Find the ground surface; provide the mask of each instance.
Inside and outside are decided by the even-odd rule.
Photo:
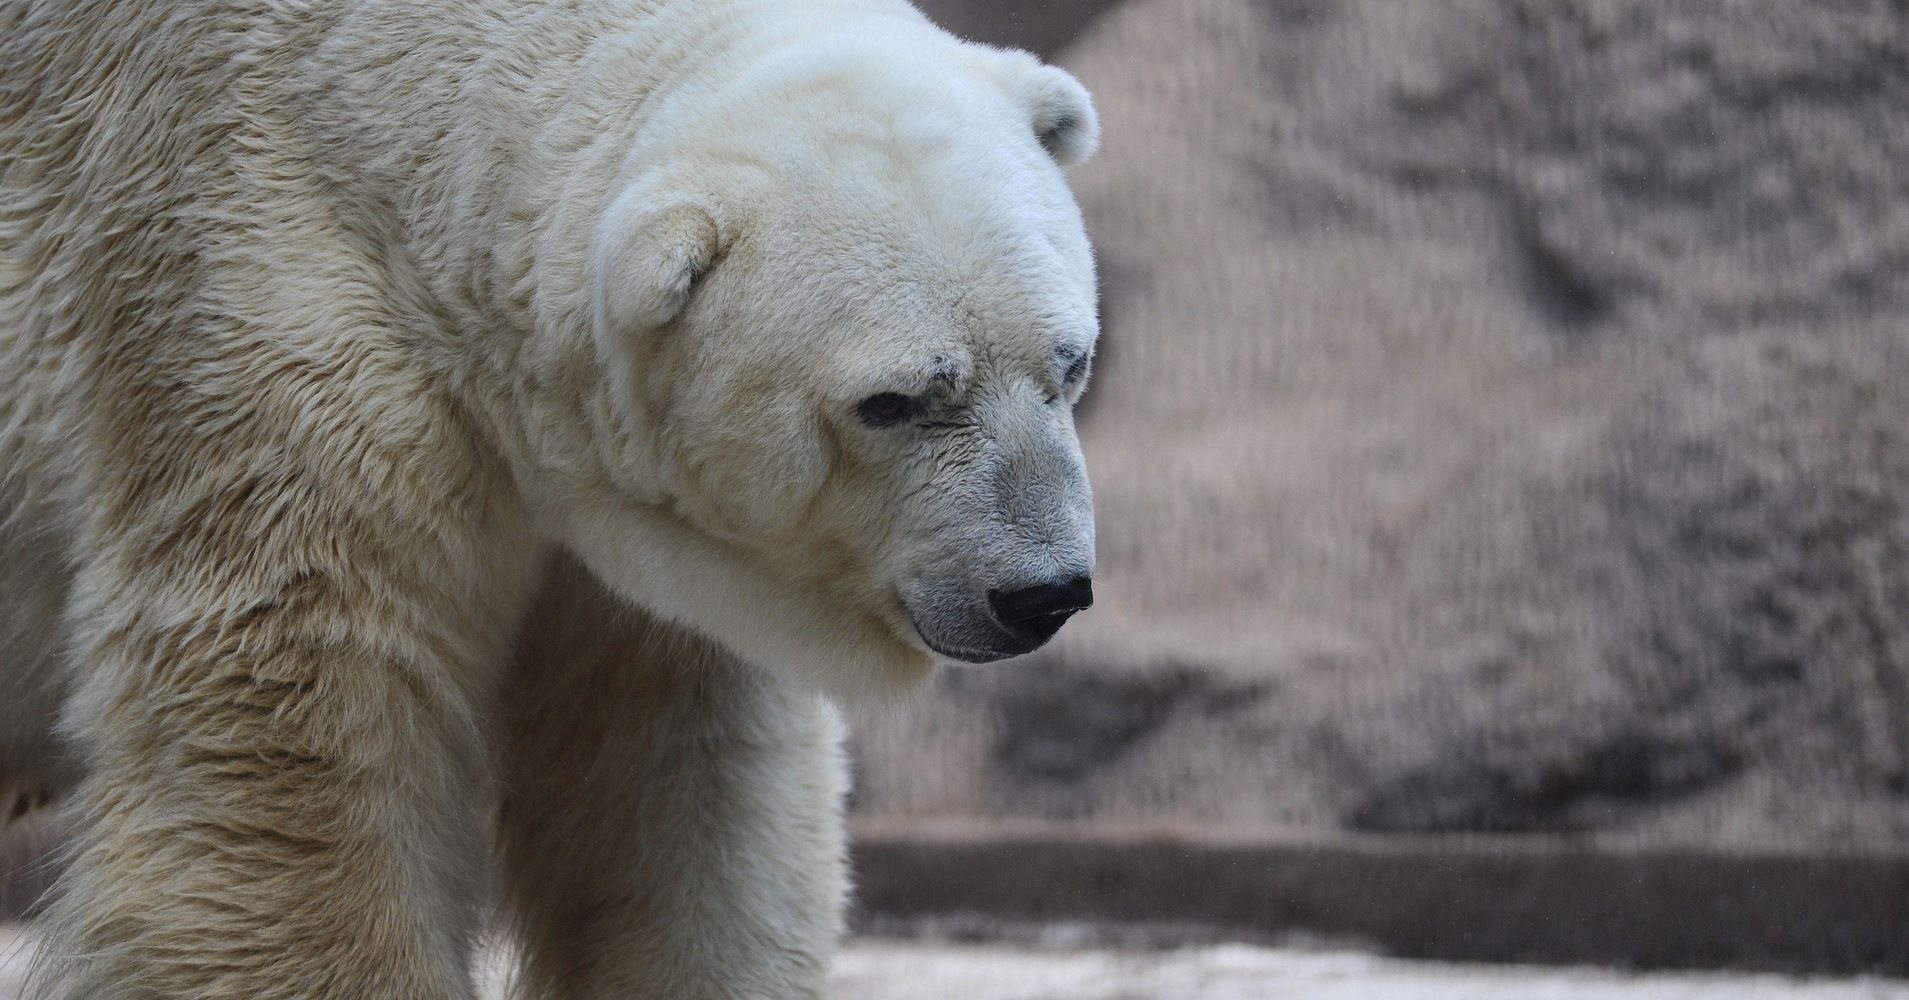
[[[1909,982],[1872,980],[1800,980],[1769,976],[1701,975],[1626,975],[1594,970],[1460,966],[1388,960],[1354,952],[1316,952],[1227,945],[1167,951],[1066,950],[978,944],[959,945],[861,939],[851,944],[839,959],[835,978],[837,1000],[1076,1000],[1508,1000],[1909,1000]],[[31,938],[18,929],[0,928],[0,1000],[15,1000]]]
[[[1046,951],[987,945],[933,945],[908,942],[863,941],[851,946],[838,963],[836,976],[841,1000],[925,1000],[957,996],[972,1000],[1364,1000],[1878,1000],[1909,997],[1909,983],[1874,981],[1803,981],[1774,977],[1711,975],[1624,976],[1604,971],[1462,966],[1389,960],[1352,952],[1305,952],[1227,945],[1164,952]]]

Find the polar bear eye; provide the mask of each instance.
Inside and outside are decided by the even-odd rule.
[[[873,427],[886,427],[893,426],[909,416],[915,410],[915,401],[910,397],[896,392],[883,392],[868,397],[856,406],[857,416],[865,423]]]

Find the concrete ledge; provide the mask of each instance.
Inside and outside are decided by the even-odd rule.
[[[979,826],[864,822],[857,827],[853,854],[863,921],[968,913],[1016,921],[1071,920],[1205,925],[1253,936],[1300,933],[1362,940],[1393,955],[1458,961],[1605,964],[1642,968],[1726,968],[1825,973],[1909,973],[1909,855],[1823,856],[1587,847],[1512,838],[1365,838],[1313,843],[1225,837],[1173,829],[1088,830],[1046,825]]]

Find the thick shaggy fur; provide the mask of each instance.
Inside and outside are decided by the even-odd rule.
[[[509,736],[505,783],[513,791],[501,820],[507,890],[525,936],[524,982],[533,996],[696,996],[708,991],[709,970],[721,969],[726,995],[771,997],[811,992],[820,981],[840,926],[845,891],[839,799],[844,788],[838,716],[821,697],[734,662],[707,644],[625,609],[580,567],[556,566],[537,610],[539,625],[508,685]],[[550,661],[567,664],[560,674],[539,668]]]
[[[892,0],[512,3],[4,0],[0,13],[0,581],[7,581],[4,746],[34,747],[55,701],[86,775],[73,799],[78,834],[51,908],[38,997],[463,998],[494,872],[527,949],[523,986],[533,996],[818,996],[843,897],[837,721],[819,694],[906,691],[934,662],[922,634],[990,656],[973,595],[1091,569],[1091,520],[1070,417],[1094,334],[1092,266],[1057,166],[1092,150],[1094,115],[1077,83],[1025,56],[961,45]],[[933,428],[881,431],[853,422],[853,400],[915,373]]]

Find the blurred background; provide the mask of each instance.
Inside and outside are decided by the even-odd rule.
[[[971,38],[1032,48],[1076,73],[1095,95],[1106,133],[1102,153],[1072,175],[1102,262],[1104,334],[1081,424],[1099,511],[1098,604],[1033,659],[945,673],[920,707],[857,721],[858,813],[866,837],[870,907],[924,914],[986,904],[1044,877],[1075,881],[1016,896],[1018,909],[1219,917],[1238,926],[1359,933],[1408,952],[1657,964],[1909,968],[1909,228],[1909,5],[1896,0],[1754,3],[1731,0],[1049,0],[921,0],[932,17]],[[1010,861],[1052,848],[1056,858],[959,883],[917,857],[952,845]],[[1413,928],[1451,918],[1452,899],[1504,900],[1529,894],[1515,921],[1575,928]],[[1120,887],[1144,863],[1195,897],[1174,905],[1127,898]],[[1332,900],[1327,877],[1372,896],[1431,900],[1429,911]],[[1244,885],[1272,898],[1213,904],[1211,893]]]
[[[1093,90],[1105,125],[1104,152],[1073,175],[1104,270],[1104,336],[1081,421],[1100,514],[1099,604],[1039,655],[998,669],[949,671],[922,709],[862,724],[860,809],[867,815],[1173,821],[1256,830],[1545,833],[1710,847],[1909,848],[1909,145],[1909,4],[1882,2],[1176,0],[1040,4],[934,0],[926,9],[959,32],[1043,48]]]

